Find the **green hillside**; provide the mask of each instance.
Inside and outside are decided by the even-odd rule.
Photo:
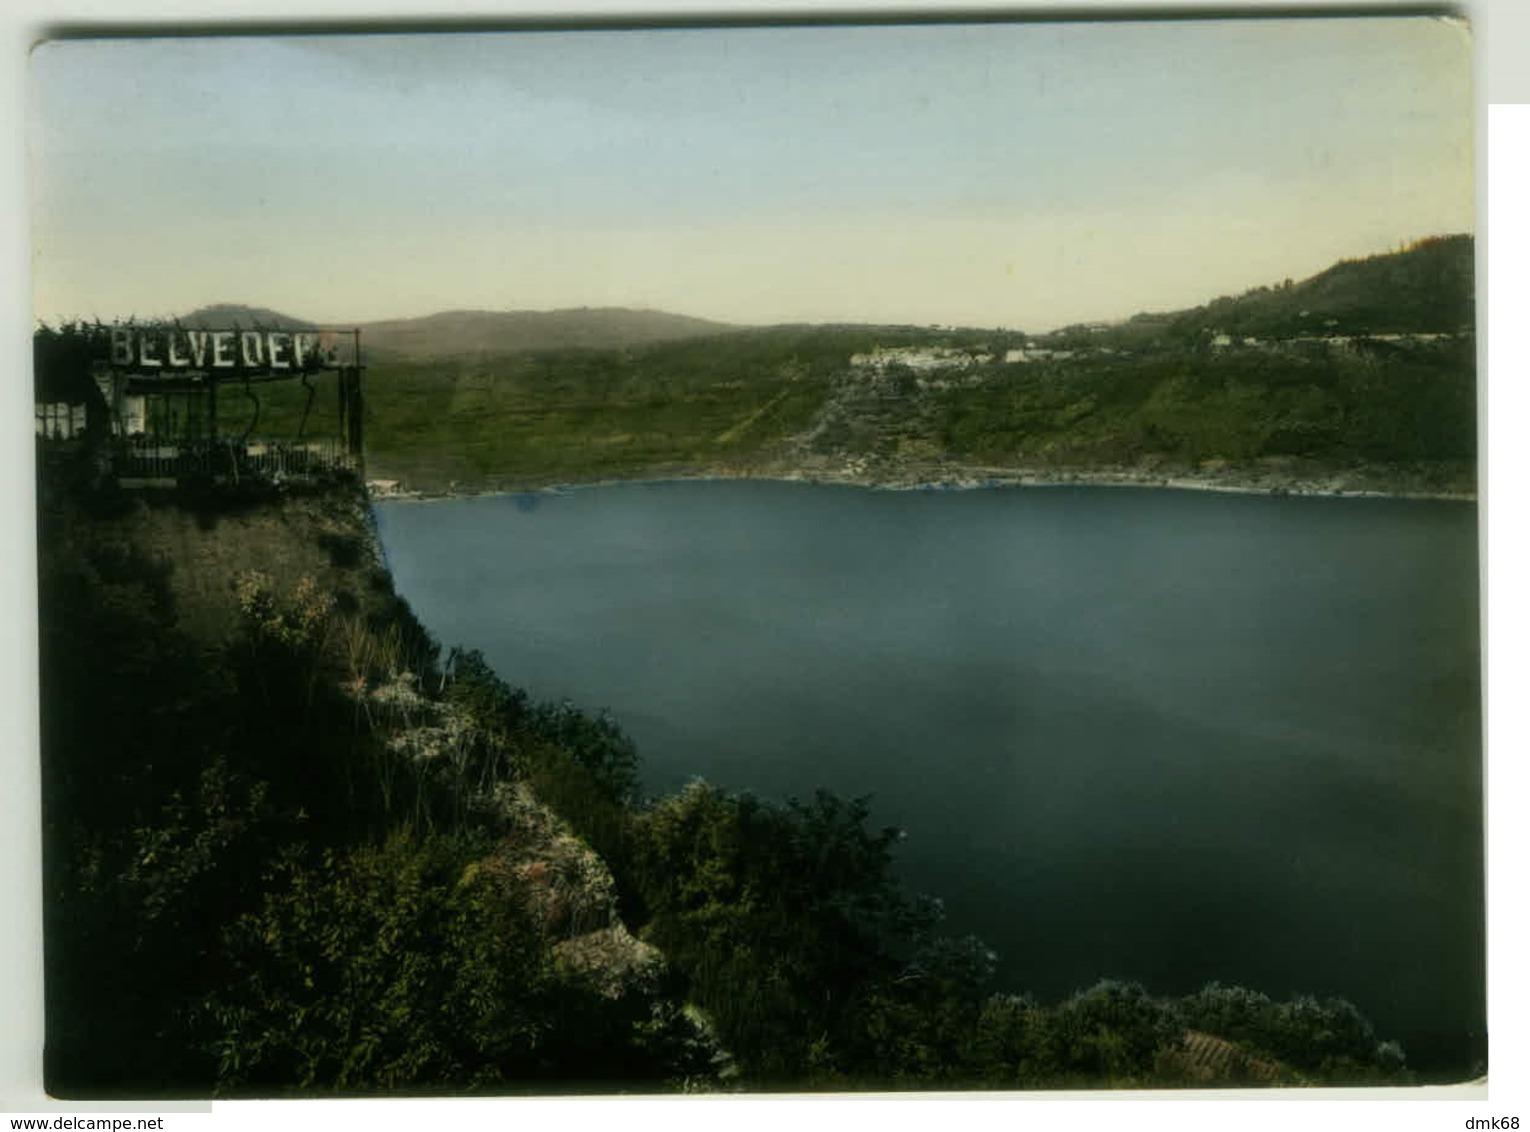
[[[369,469],[373,475],[429,488],[502,486],[726,469],[762,469],[778,455],[782,441],[808,427],[850,354],[867,340],[867,331],[820,328],[778,328],[623,350],[577,350],[410,363],[377,363],[368,369],[366,403]]]
[[[1190,477],[1279,489],[1311,487],[1462,493],[1473,491],[1477,434],[1470,236],[1425,241],[1403,252],[1340,264],[1312,278],[1177,312],[1029,337],[1021,332],[870,326],[775,327],[613,349],[581,349],[374,361],[366,377],[370,473],[421,490],[481,490],[561,482],[689,474],[814,476],[870,483],[976,482],[1018,476]]]

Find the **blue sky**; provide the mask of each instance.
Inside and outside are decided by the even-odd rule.
[[[455,309],[540,309],[584,305],[643,306],[741,322],[862,320],[1032,328],[1185,305],[1435,233],[1472,230],[1470,37],[1461,25],[1427,17],[1126,23],[750,28],[405,36],[60,41],[32,55],[30,130],[36,313],[44,318],[171,315],[214,301],[250,302],[333,323]]]

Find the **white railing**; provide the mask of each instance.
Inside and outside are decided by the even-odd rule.
[[[222,439],[214,441],[177,441],[153,437],[133,437],[120,441],[114,458],[118,478],[177,478],[185,476],[221,476],[230,478],[301,479],[338,470],[358,470],[357,462],[339,438],[295,441]]]

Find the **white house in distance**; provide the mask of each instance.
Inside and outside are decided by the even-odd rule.
[[[928,373],[949,370],[964,370],[993,360],[993,354],[972,354],[966,351],[949,347],[930,346],[926,347],[902,346],[898,347],[876,347],[870,354],[855,354],[850,357],[851,368],[868,369],[879,374],[885,373],[890,366],[898,365],[915,372]]]

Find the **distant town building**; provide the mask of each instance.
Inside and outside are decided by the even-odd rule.
[[[878,347],[868,354],[854,354],[850,359],[851,368],[871,370],[879,374],[886,372],[889,367],[897,365],[915,372],[933,372],[943,370],[964,370],[993,360],[993,354],[974,353],[951,347],[927,346],[901,346],[897,347]]]

